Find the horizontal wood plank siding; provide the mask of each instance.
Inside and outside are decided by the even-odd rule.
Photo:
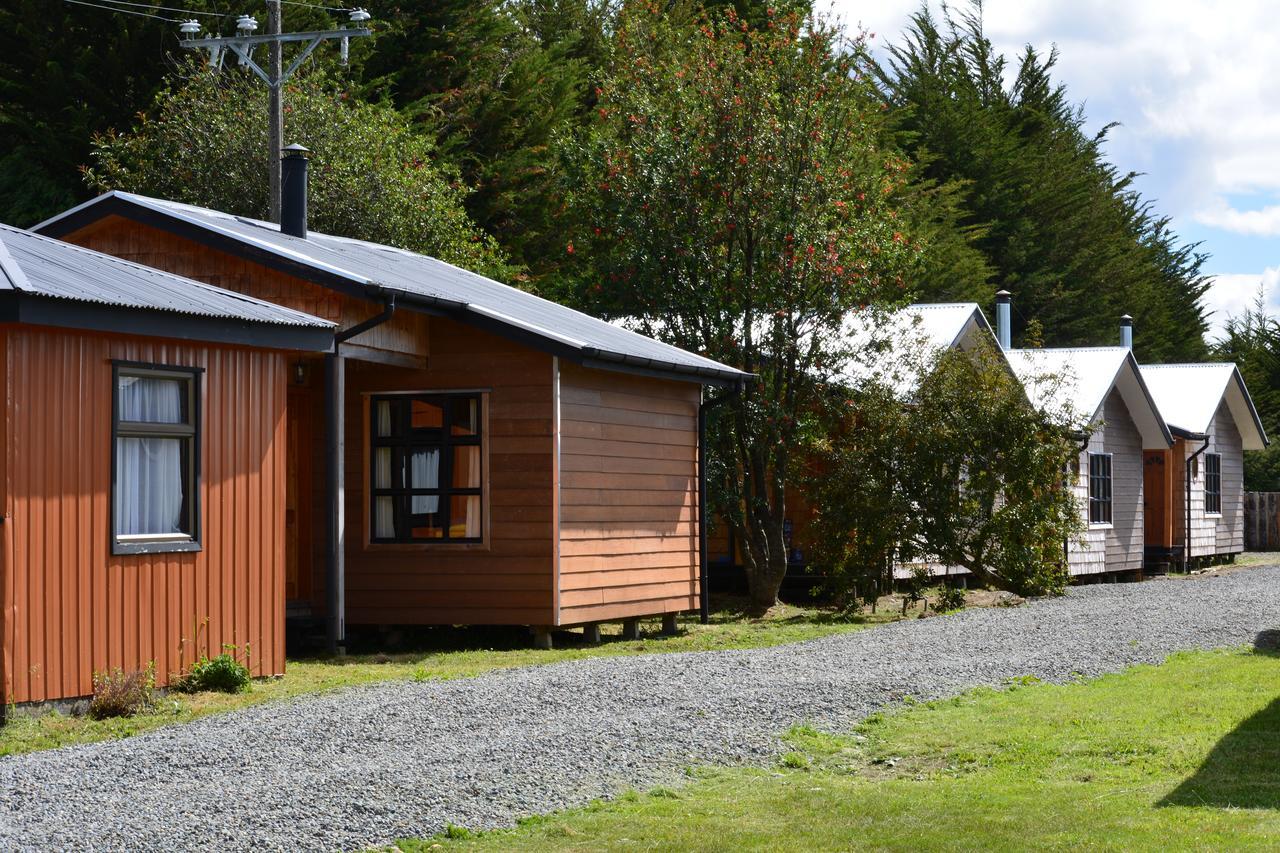
[[[560,376],[560,625],[689,610],[697,607],[697,414],[701,390],[697,385],[602,372],[562,362]]]
[[[254,676],[284,672],[284,598],[285,360],[282,354],[249,349],[11,326],[6,334],[3,561],[5,702],[24,702],[89,695],[92,673],[109,669],[138,670],[153,662],[160,685],[201,655],[217,655],[226,643],[248,651]],[[201,439],[201,552],[113,556],[110,551],[112,359],[203,368]]]
[[[425,371],[348,360],[346,370],[346,547],[347,619],[348,624],[552,624],[554,619],[552,454],[553,436],[552,357],[448,319],[430,317],[430,353]],[[487,540],[481,545],[447,544],[395,545],[369,544],[370,505],[367,491],[371,480],[367,430],[370,393],[452,390],[482,391],[485,395],[484,473]]]
[[[1228,405],[1223,401],[1216,412],[1210,428],[1207,448],[1197,459],[1190,491],[1190,513],[1191,533],[1190,554],[1192,558],[1241,553],[1244,549],[1243,480],[1243,442]],[[1205,456],[1208,452],[1221,454],[1221,515],[1210,515],[1205,512]],[[1206,445],[1204,441],[1188,441],[1186,459]]]
[[[1112,389],[1103,406],[1102,421],[1091,435],[1087,448],[1079,454],[1080,475],[1074,488],[1086,529],[1081,537],[1083,542],[1071,542],[1068,551],[1070,573],[1078,575],[1141,570],[1144,559],[1143,489],[1143,447],[1140,433],[1120,394]],[[1089,525],[1089,453],[1112,453],[1112,523],[1108,525]]]

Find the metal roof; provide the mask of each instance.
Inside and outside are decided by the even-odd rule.
[[[850,361],[841,372],[844,380],[855,383],[876,380],[885,382],[900,395],[910,395],[920,384],[922,371],[927,370],[940,352],[951,349],[970,350],[984,339],[999,351],[994,334],[982,311],[975,302],[913,304],[887,314],[865,311],[849,317],[842,332],[851,349]]]
[[[0,290],[52,299],[216,319],[227,319],[282,326],[330,329],[334,324],[320,318],[200,282],[178,276],[6,225],[0,225]]]
[[[1082,429],[1094,423],[1100,418],[1103,405],[1113,389],[1118,391],[1141,433],[1145,447],[1167,447],[1172,441],[1172,436],[1145,382],[1131,351],[1122,347],[1012,349],[1005,352],[1015,373],[1026,387],[1029,399],[1043,410],[1063,415],[1075,426]]]
[[[1170,428],[1197,435],[1205,435],[1211,431],[1214,417],[1222,404],[1226,403],[1240,431],[1247,451],[1263,449],[1269,442],[1243,379],[1235,365],[1230,363],[1193,363],[1164,365],[1141,365],[1144,380]]]
[[[60,232],[96,207],[102,213],[142,211],[232,241],[249,250],[293,267],[298,275],[319,275],[327,282],[350,285],[361,290],[392,292],[406,305],[418,304],[468,322],[503,331],[555,350],[565,350],[595,367],[622,366],[685,378],[735,382],[750,378],[750,374],[636,333],[442,261],[413,252],[371,242],[310,232],[305,239],[281,233],[277,225],[198,207],[113,190],[36,226],[36,230]]]

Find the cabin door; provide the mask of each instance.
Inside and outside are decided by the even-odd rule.
[[[314,542],[313,537],[314,505],[313,474],[313,432],[315,396],[308,388],[291,386],[288,391],[287,403],[286,506],[285,512],[286,532],[286,600],[310,602],[312,590]]]
[[[1168,453],[1164,451],[1144,452],[1144,541],[1147,546],[1168,547],[1172,544],[1167,514],[1168,504]]]

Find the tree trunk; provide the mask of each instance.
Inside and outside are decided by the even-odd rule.
[[[750,529],[743,532],[743,561],[753,613],[762,614],[778,602],[778,593],[786,573],[788,563],[781,519],[772,518],[773,513],[761,513],[755,520]]]

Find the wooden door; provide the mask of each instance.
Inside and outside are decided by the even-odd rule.
[[[313,483],[312,479],[314,395],[305,387],[289,387],[287,406],[286,519],[286,599],[310,601],[313,573]]]
[[[1144,541],[1147,546],[1168,547],[1172,544],[1170,522],[1168,511],[1169,496],[1168,451],[1146,451],[1144,455]]]

